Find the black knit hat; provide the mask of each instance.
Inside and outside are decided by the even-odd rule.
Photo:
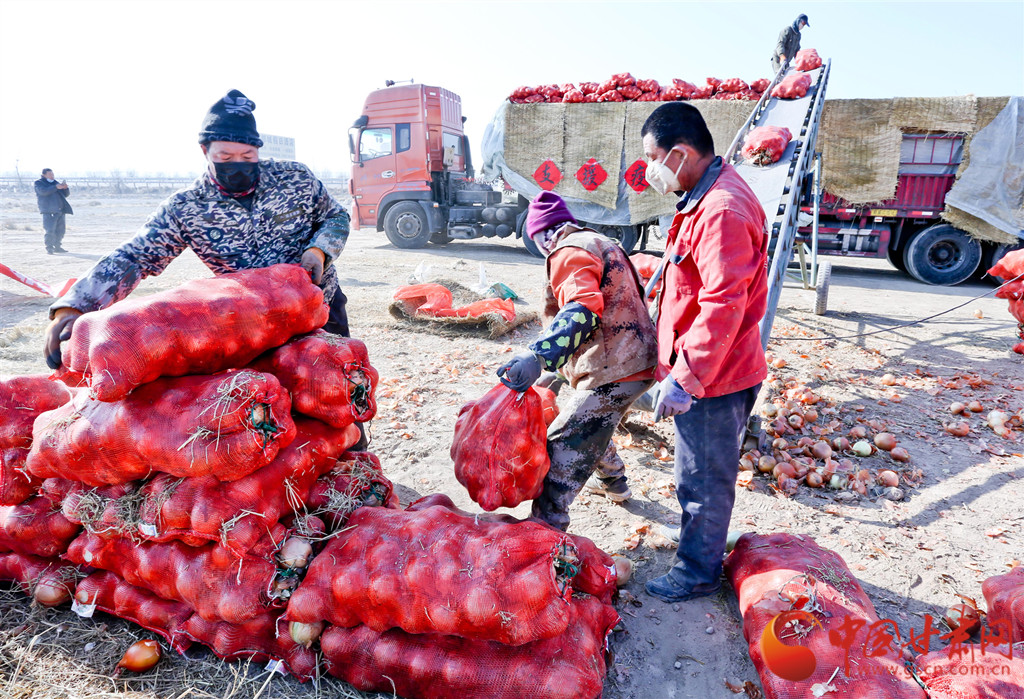
[[[203,121],[198,141],[203,144],[213,141],[226,141],[246,144],[261,148],[263,144],[256,127],[256,123],[252,113],[256,105],[238,90],[231,90],[228,94],[212,106]]]

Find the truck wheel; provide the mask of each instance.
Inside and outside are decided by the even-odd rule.
[[[630,226],[594,225],[594,230],[616,241],[628,255],[635,249],[638,237],[636,227]]]
[[[390,242],[397,247],[405,249],[420,248],[424,246],[431,236],[426,217],[420,205],[414,202],[400,202],[389,209],[384,219],[384,230]]]
[[[906,273],[907,269],[904,260],[905,244],[902,244],[896,247],[891,247],[886,250],[886,258],[890,265],[902,272]],[[900,242],[905,243],[905,239]]]
[[[522,235],[522,239],[524,246],[531,255],[542,259],[544,256],[543,252],[539,249],[529,236],[524,233]]]
[[[814,313],[817,315],[824,315],[827,310],[827,302],[829,290],[832,267],[832,262],[827,260],[820,263],[817,270],[816,288]]]
[[[967,280],[975,271],[980,263],[982,251],[980,242],[970,236],[966,233],[948,224],[939,224],[923,230],[912,237],[906,245],[904,252],[904,260],[908,272],[915,278],[924,283],[936,285],[955,285]]]

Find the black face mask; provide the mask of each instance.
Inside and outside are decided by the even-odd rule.
[[[243,193],[253,189],[258,180],[258,162],[215,162],[213,165],[217,182],[227,191],[233,193]]]

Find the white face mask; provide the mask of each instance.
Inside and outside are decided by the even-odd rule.
[[[679,165],[673,173],[664,163],[675,148],[672,148],[662,161],[655,160],[649,163],[645,172],[645,178],[652,188],[660,194],[665,195],[682,189],[678,179],[678,175],[686,161],[686,154],[679,150],[681,156]]]

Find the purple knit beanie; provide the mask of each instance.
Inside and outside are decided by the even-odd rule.
[[[542,231],[566,222],[578,223],[572,215],[561,197],[549,191],[543,191],[530,203],[526,220],[526,233],[532,241],[536,235]]]

